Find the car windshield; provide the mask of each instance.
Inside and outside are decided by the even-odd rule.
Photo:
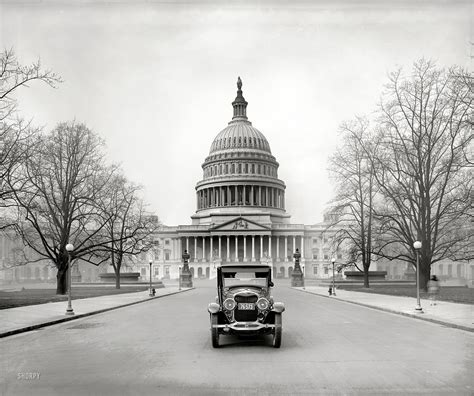
[[[251,285],[255,286],[266,287],[267,283],[266,279],[258,278],[225,278],[224,281],[224,287],[233,287],[243,285]]]
[[[235,272],[227,272],[223,273],[223,283],[224,287],[233,287],[243,285],[249,285],[263,287],[267,287],[267,273],[263,272],[249,271],[237,271]]]

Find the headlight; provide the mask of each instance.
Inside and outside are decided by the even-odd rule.
[[[236,303],[234,299],[233,298],[229,298],[224,301],[223,305],[226,310],[231,311],[236,308]]]
[[[264,310],[268,309],[269,305],[269,301],[268,300],[264,298],[260,298],[257,302],[257,305],[258,309],[263,311]]]
[[[208,310],[211,314],[215,314],[215,313],[219,312],[220,308],[219,304],[215,303],[210,303],[208,306]]]

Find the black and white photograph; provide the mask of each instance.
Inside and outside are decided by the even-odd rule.
[[[474,395],[474,3],[469,0],[0,0],[0,396],[164,395],[243,396],[314,395]]]

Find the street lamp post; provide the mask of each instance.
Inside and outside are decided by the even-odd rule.
[[[332,264],[333,282],[332,291],[332,295],[336,296],[335,279],[335,265],[336,259],[333,257],[331,260]]]
[[[66,245],[66,250],[68,253],[68,274],[67,278],[68,286],[68,304],[66,312],[66,315],[73,315],[75,314],[72,307],[72,303],[71,298],[72,298],[71,293],[72,286],[71,267],[71,253],[74,249],[74,248],[73,244],[70,244],[70,243]]]
[[[418,313],[423,313],[423,311],[420,302],[420,289],[419,268],[419,251],[422,247],[422,243],[419,241],[415,241],[413,245],[414,248],[416,252],[416,278],[417,298],[417,304],[414,310]]]
[[[149,292],[149,296],[151,297],[153,296],[152,279],[152,267],[153,261],[151,260],[149,260],[150,272],[150,281]]]
[[[179,268],[178,285],[178,288],[180,292],[181,290],[181,266],[177,267]]]

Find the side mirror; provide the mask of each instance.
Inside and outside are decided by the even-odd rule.
[[[269,287],[273,287],[274,285],[275,284],[271,281],[269,281]]]

